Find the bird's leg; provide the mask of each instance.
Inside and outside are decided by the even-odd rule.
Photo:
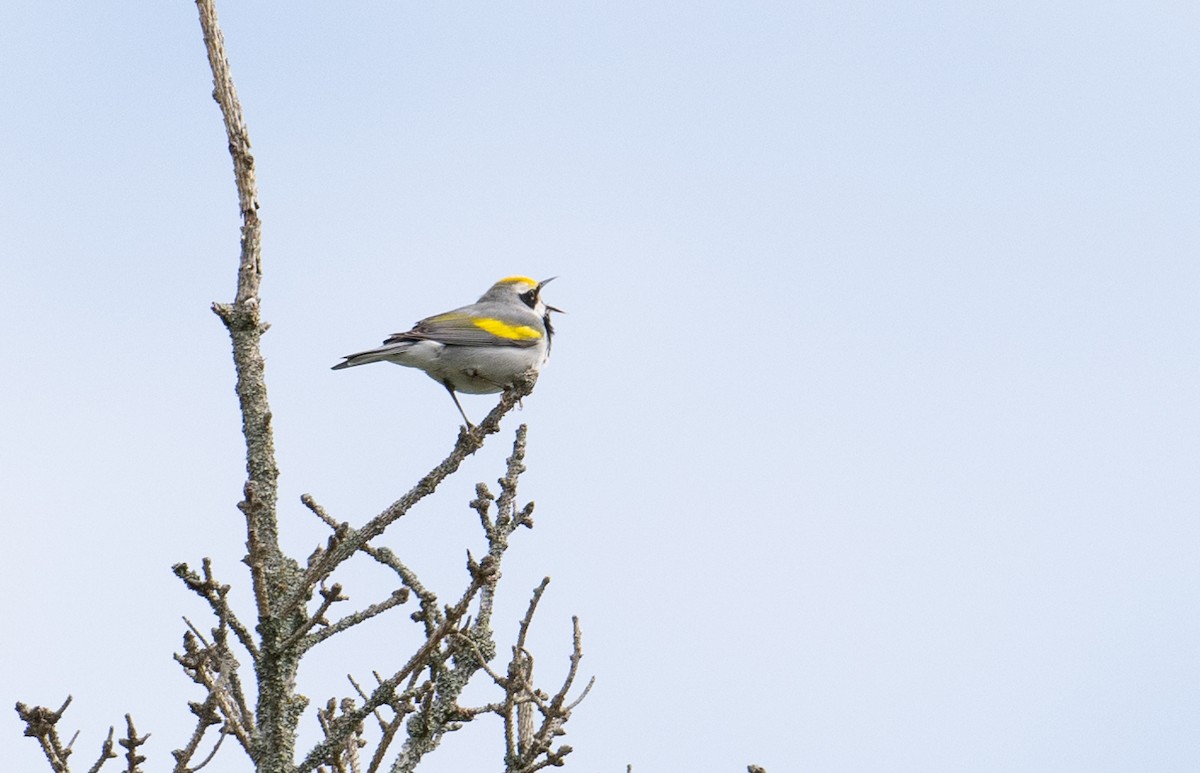
[[[473,430],[475,429],[475,425],[470,421],[457,398],[455,391],[448,380],[444,380],[442,383],[448,391],[465,422],[468,429]]]

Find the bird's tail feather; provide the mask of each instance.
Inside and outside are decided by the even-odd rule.
[[[393,360],[404,351],[401,347],[389,346],[361,352],[345,356],[344,361],[333,366],[332,370],[337,370],[385,360]]]

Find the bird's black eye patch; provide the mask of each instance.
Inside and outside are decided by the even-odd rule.
[[[538,290],[535,288],[520,294],[519,297],[525,304],[531,308],[535,308],[536,306],[538,295]]]

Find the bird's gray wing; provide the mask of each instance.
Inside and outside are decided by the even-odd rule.
[[[546,334],[539,324],[531,325],[456,310],[424,319],[417,323],[412,330],[390,336],[383,344],[390,344],[418,340],[432,340],[446,345],[479,346],[503,346],[532,347]]]

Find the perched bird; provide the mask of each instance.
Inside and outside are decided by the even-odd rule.
[[[468,426],[473,427],[457,398],[456,392],[471,394],[497,393],[513,383],[517,376],[528,371],[537,372],[549,356],[553,331],[549,313],[562,311],[546,304],[541,299],[542,288],[555,277],[540,282],[523,276],[513,276],[499,280],[473,304],[421,320],[409,331],[392,335],[380,347],[349,355],[334,370],[380,361],[386,361],[422,370],[447,389]]]

